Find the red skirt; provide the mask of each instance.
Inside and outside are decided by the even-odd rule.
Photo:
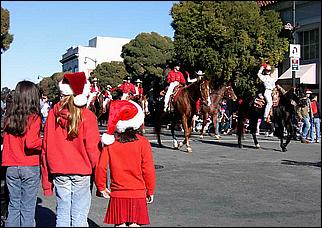
[[[112,197],[109,199],[109,203],[104,220],[104,223],[109,224],[121,224],[127,222],[140,224],[138,225],[145,225],[150,224],[147,205],[146,198],[120,198]]]

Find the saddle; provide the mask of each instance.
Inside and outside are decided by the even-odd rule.
[[[177,98],[180,93],[180,92],[184,86],[180,84],[176,86],[173,91],[171,95],[170,96],[169,104],[170,112],[173,112],[174,110],[174,104],[177,99]]]

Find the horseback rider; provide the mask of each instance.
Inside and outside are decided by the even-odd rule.
[[[257,76],[258,74],[259,79],[264,83],[265,90],[264,95],[266,102],[266,104],[264,112],[264,121],[267,121],[268,116],[273,103],[272,98],[272,92],[275,86],[275,84],[278,78],[271,74],[271,70],[272,70],[271,66],[267,60],[265,63],[263,63],[259,70]]]
[[[200,70],[197,71],[199,72],[196,72],[195,76],[190,77],[190,74],[187,72],[186,71],[187,77],[187,82],[190,84],[197,81],[197,80],[202,78],[205,74],[206,73],[204,73]]]
[[[140,100],[143,96],[143,88],[141,83],[143,82],[139,79],[138,79],[134,82],[136,83],[135,88],[134,87],[135,93],[133,95],[136,100]]]
[[[167,76],[167,82],[169,85],[167,91],[165,95],[164,102],[164,111],[166,112],[168,108],[169,104],[170,97],[173,92],[174,88],[180,84],[186,85],[186,81],[183,75],[180,71],[180,65],[181,64],[177,63],[174,65],[174,69],[169,72]]]
[[[98,84],[98,80],[95,76],[92,80],[92,82],[90,86],[90,92],[89,97],[87,102],[87,106],[88,108],[90,104],[100,92],[101,90],[100,91],[100,86]]]
[[[104,111],[106,110],[105,108],[107,103],[111,100],[112,100],[112,96],[111,91],[112,87],[111,85],[107,85],[106,88],[106,90],[104,94],[104,98],[103,105]]]
[[[131,78],[130,76],[126,76],[123,80],[123,84],[121,84],[118,88],[122,90],[123,94],[122,98],[120,99],[123,100],[128,100],[130,95],[130,94],[134,94],[135,92],[135,87],[131,82]]]

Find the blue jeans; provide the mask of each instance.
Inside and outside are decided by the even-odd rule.
[[[8,166],[6,173],[6,181],[9,193],[8,217],[7,218],[5,224],[6,227],[35,227],[35,213],[37,198],[38,191],[41,177],[40,174],[40,166]]]
[[[308,134],[310,127],[310,118],[308,117],[307,117],[303,118],[302,134],[301,137],[303,139],[307,139],[305,138],[309,135]]]
[[[318,140],[320,137],[320,119],[318,118],[313,118],[313,120],[311,122],[310,134],[311,142],[313,142],[315,137],[314,134],[314,127],[315,129],[316,140]]]
[[[57,204],[56,209],[56,227],[88,227],[87,217],[89,212],[91,202],[90,181],[90,176],[70,175],[55,175],[53,179],[56,195],[56,200]]]

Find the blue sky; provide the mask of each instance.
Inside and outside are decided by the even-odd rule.
[[[174,32],[171,26],[172,19],[170,15],[170,11],[172,6],[175,1],[1,1],[1,6],[10,11],[10,28],[9,32],[14,35],[14,40],[9,49],[1,55],[1,88],[6,87],[14,89],[17,83],[22,80],[28,80],[38,83],[38,75],[43,77],[50,76],[56,72],[61,72],[61,64],[59,61],[68,48],[74,45],[78,45],[87,46],[89,40],[97,36],[119,37],[132,39],[142,32],[156,32],[163,36],[168,36],[173,38]]]

